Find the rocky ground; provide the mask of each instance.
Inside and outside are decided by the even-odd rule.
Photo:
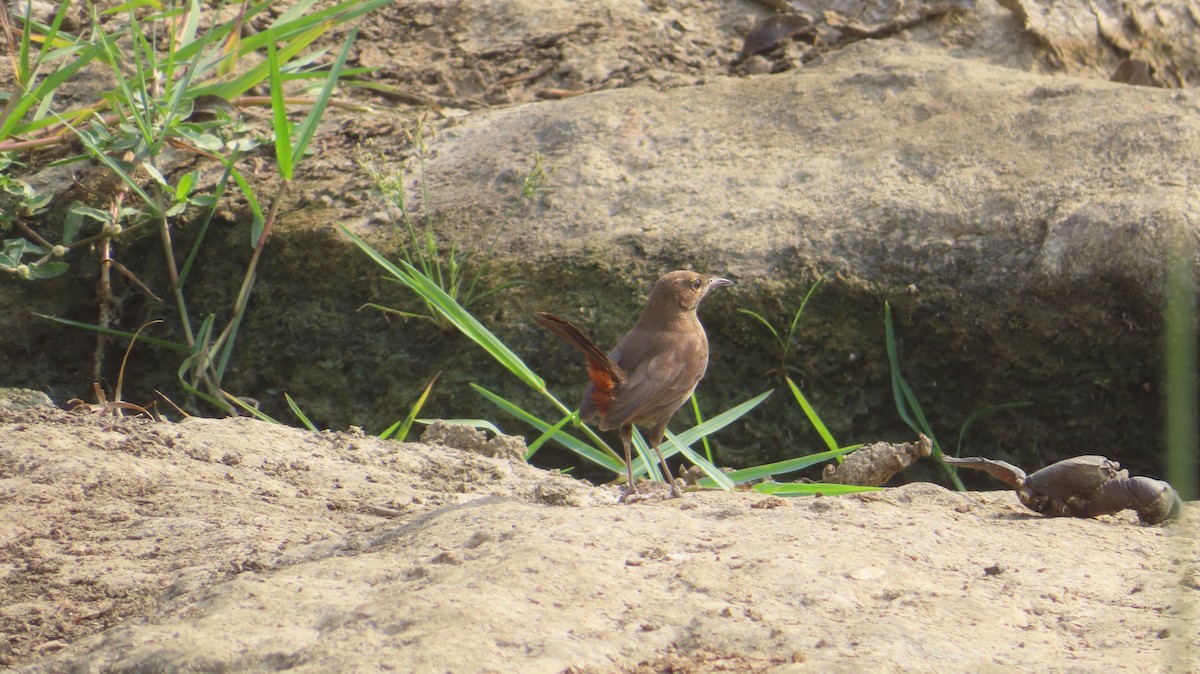
[[[510,223],[504,243],[520,253],[588,245],[527,279],[489,317],[506,335],[531,339],[522,352],[554,364],[568,350],[540,351],[527,309],[575,307],[598,333],[616,338],[652,269],[710,260],[740,275],[737,300],[713,298],[714,384],[722,375],[760,392],[766,342],[733,310],[742,303],[789,319],[814,270],[843,269],[805,315],[802,384],[835,421],[839,438],[872,433],[892,401],[878,315],[885,298],[898,310],[910,357],[925,394],[967,400],[951,376],[970,383],[969,410],[1038,393],[1039,425],[1013,435],[1072,438],[1044,451],[1157,453],[1157,427],[1156,256],[1168,225],[1194,226],[1195,96],[1106,82],[1129,54],[1148,59],[1140,84],[1196,85],[1195,3],[1155,3],[1150,9],[1097,2],[808,3],[816,31],[750,56],[743,40],[783,2],[505,0],[500,2],[396,2],[362,25],[352,64],[371,68],[379,89],[344,93],[375,105],[373,115],[331,110],[272,242],[230,378],[230,388],[281,407],[279,391],[303,392],[304,406],[329,423],[392,420],[446,362],[459,366],[439,382],[429,409],[459,409],[440,399],[486,371],[460,344],[444,354],[360,308],[381,285],[329,223],[379,229],[384,218],[355,162],[364,147],[413,169],[404,134],[422,117],[441,137],[431,163],[445,222]],[[1131,512],[1089,520],[1043,518],[1024,509],[1010,492],[956,493],[923,482],[857,496],[783,500],[751,492],[690,492],[680,499],[619,506],[616,491],[525,465],[516,438],[446,445],[384,442],[360,433],[312,433],[242,419],[157,422],[43,408],[0,414],[0,666],[15,672],[307,671],[662,673],[725,672],[1200,671],[1200,508],[1189,502],[1179,523],[1143,528]],[[51,391],[59,402],[90,394],[92,335],[30,319],[29,310],[93,320],[94,253],[80,254],[78,275],[47,288],[6,284],[0,298],[7,381]],[[756,222],[773,245],[746,255],[717,245],[672,252],[702,218],[728,223],[717,235],[743,239]],[[135,353],[128,380],[142,402],[173,383],[180,361]],[[504,203],[540,153],[552,186],[526,211]],[[1014,294],[1013,307],[1049,307],[1053,339],[1023,314],[996,310],[1030,272],[1032,292]],[[754,438],[782,453],[783,407],[757,417]],[[217,285],[195,295],[214,298],[241,270],[225,271],[226,248],[200,264]],[[554,306],[530,294],[543,277],[574,293]],[[131,300],[115,321],[131,331],[155,314]],[[102,368],[113,381],[125,345],[113,344]],[[1020,260],[989,247],[1009,237],[1023,244]],[[236,208],[218,218],[241,247]],[[747,398],[733,386],[711,386],[701,395]],[[931,338],[941,326],[962,326],[967,337]],[[269,128],[267,113],[248,107],[248,123]],[[458,191],[496,208],[487,220]],[[861,240],[845,239],[857,222],[868,225]],[[956,422],[933,400],[939,425]],[[135,243],[117,258],[141,260]],[[769,286],[779,269],[797,278]],[[1092,431],[1106,443],[1078,441]]]
[[[515,441],[502,438],[483,446],[494,458],[446,446],[388,442],[356,433],[312,433],[249,420],[197,420],[163,423],[42,409],[0,415],[0,664],[22,673],[187,671],[610,672],[974,672],[1197,671],[1198,507],[1189,502],[1180,523],[1144,528],[1130,512],[1091,520],[1051,519],[1029,513],[1007,492],[957,494],[924,482],[857,496],[784,500],[755,493],[692,492],[677,500],[619,506],[615,491],[530,467],[510,457]]]

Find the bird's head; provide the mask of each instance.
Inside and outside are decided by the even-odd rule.
[[[719,277],[712,277],[692,271],[679,270],[667,273],[657,281],[651,293],[648,305],[667,304],[677,306],[686,311],[694,311],[702,299],[714,288],[733,284],[730,280]]]

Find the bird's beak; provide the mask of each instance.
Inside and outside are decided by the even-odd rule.
[[[719,277],[710,277],[708,284],[710,290],[715,287],[733,285],[733,282],[725,278]]]

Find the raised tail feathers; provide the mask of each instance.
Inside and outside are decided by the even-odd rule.
[[[604,416],[616,393],[627,381],[627,374],[578,328],[565,319],[546,312],[535,312],[535,318],[539,325],[557,335],[584,355],[587,362],[588,375],[593,385],[591,392],[591,401],[597,411]]]

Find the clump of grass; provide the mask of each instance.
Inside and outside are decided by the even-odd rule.
[[[67,272],[72,251],[95,247],[101,256],[99,317],[95,324],[52,319],[99,333],[94,372],[100,377],[104,340],[110,337],[132,340],[133,335],[113,328],[114,276],[122,277],[153,300],[162,301],[120,258],[121,247],[134,232],[151,227],[159,236],[168,277],[168,292],[178,318],[175,328],[183,341],[143,340],[185,354],[178,375],[187,392],[227,412],[233,409],[220,387],[254,288],[258,263],[294,174],[343,74],[355,31],[351,31],[329,68],[315,64],[324,51],[310,46],[331,29],[387,4],[387,0],[354,0],[314,10],[312,0],[300,1],[274,17],[263,32],[244,35],[247,23],[269,9],[271,4],[232,3],[239,9],[231,18],[202,27],[217,11],[203,9],[198,0],[175,3],[127,3],[102,11],[90,5],[91,25],[86,37],[61,31],[70,3],[62,0],[49,27],[22,16],[20,37],[4,32],[15,63],[15,77],[0,118],[0,190],[19,205],[4,225],[24,235],[5,243],[0,269],[34,281]],[[219,328],[216,314],[196,318],[189,309],[186,287],[212,218],[228,189],[239,191],[252,211],[248,240],[253,251],[231,314]],[[62,164],[92,160],[117,180],[117,190],[96,204],[71,204],[58,242],[35,219],[44,209],[43,198],[14,176],[14,153],[77,143],[85,150],[55,163]],[[258,143],[238,130],[237,118],[226,114],[238,105],[271,105],[273,141],[280,184],[264,214],[259,198],[239,169],[241,157]],[[95,77],[95,67],[105,69],[111,86],[83,104],[61,107],[59,93],[79,77]],[[203,213],[194,243],[185,255],[174,242],[176,219],[189,211]],[[284,80],[320,90],[313,99],[284,95]],[[288,118],[289,108],[299,105],[309,108],[304,120],[294,127]],[[203,168],[181,173],[179,153],[197,161]],[[243,96],[251,87],[269,85],[270,98]],[[220,174],[212,191],[200,189],[206,171]]]
[[[747,481],[760,480],[804,469],[825,461],[834,460],[841,462],[844,455],[857,449],[861,443],[841,447],[789,373],[799,369],[789,362],[800,320],[808,303],[832,272],[832,270],[820,275],[809,288],[790,320],[786,332],[779,330],[761,314],[741,307],[738,312],[750,316],[767,329],[774,340],[779,353],[779,366],[773,371],[782,377],[797,404],[813,428],[821,438],[827,449],[823,452],[732,472],[728,475],[734,480]],[[756,485],[755,489],[763,493],[785,495],[841,494],[875,489],[871,487],[822,483],[785,483],[766,482]]]
[[[403,419],[397,421],[380,433],[378,437],[383,440],[405,441],[440,374],[439,372],[431,379]],[[278,425],[284,424],[261,411],[258,406],[230,394],[225,393],[229,400],[251,415],[263,421]],[[305,428],[314,432],[319,432],[318,428],[303,410],[298,402],[285,392],[284,397],[291,411]]]
[[[885,301],[885,338],[891,373],[893,393],[897,411],[903,421],[916,432],[925,434],[932,442],[932,457],[938,462],[958,491],[966,490],[955,468],[942,461],[943,449],[926,417],[914,392],[903,376],[900,367],[897,341],[891,316],[890,304]],[[988,406],[969,415],[960,428],[956,456],[961,455],[963,442],[970,427],[982,417],[1001,411],[1032,406],[1032,402],[1025,401]]]
[[[787,329],[786,334],[777,329],[772,322],[760,314],[749,309],[739,308],[738,312],[754,319],[768,331],[774,340],[779,354],[779,364],[774,371],[784,377],[788,376],[789,371],[798,370],[796,366],[790,363],[791,352],[795,344],[795,337],[803,312],[810,300],[828,277],[832,274],[832,270],[820,275],[812,284],[794,313]]]
[[[412,130],[405,131],[405,139],[417,165],[417,177],[421,194],[417,205],[413,204],[404,183],[405,176],[400,169],[385,170],[373,154],[367,152],[357,161],[374,183],[385,204],[388,217],[398,241],[402,259],[434,282],[465,309],[485,298],[513,286],[516,282],[506,282],[486,289],[479,284],[489,271],[490,252],[508,222],[500,222],[487,246],[478,251],[465,249],[455,240],[447,244],[438,238],[434,226],[426,167],[437,134],[421,118]],[[430,298],[418,294],[423,305],[422,311],[407,311],[370,303],[363,306],[409,318],[427,320],[443,331],[454,330],[454,324]],[[528,201],[547,189],[547,172],[542,165],[542,156],[537,152],[532,170],[522,179],[521,196]],[[387,281],[398,282],[395,278],[384,276]]]

